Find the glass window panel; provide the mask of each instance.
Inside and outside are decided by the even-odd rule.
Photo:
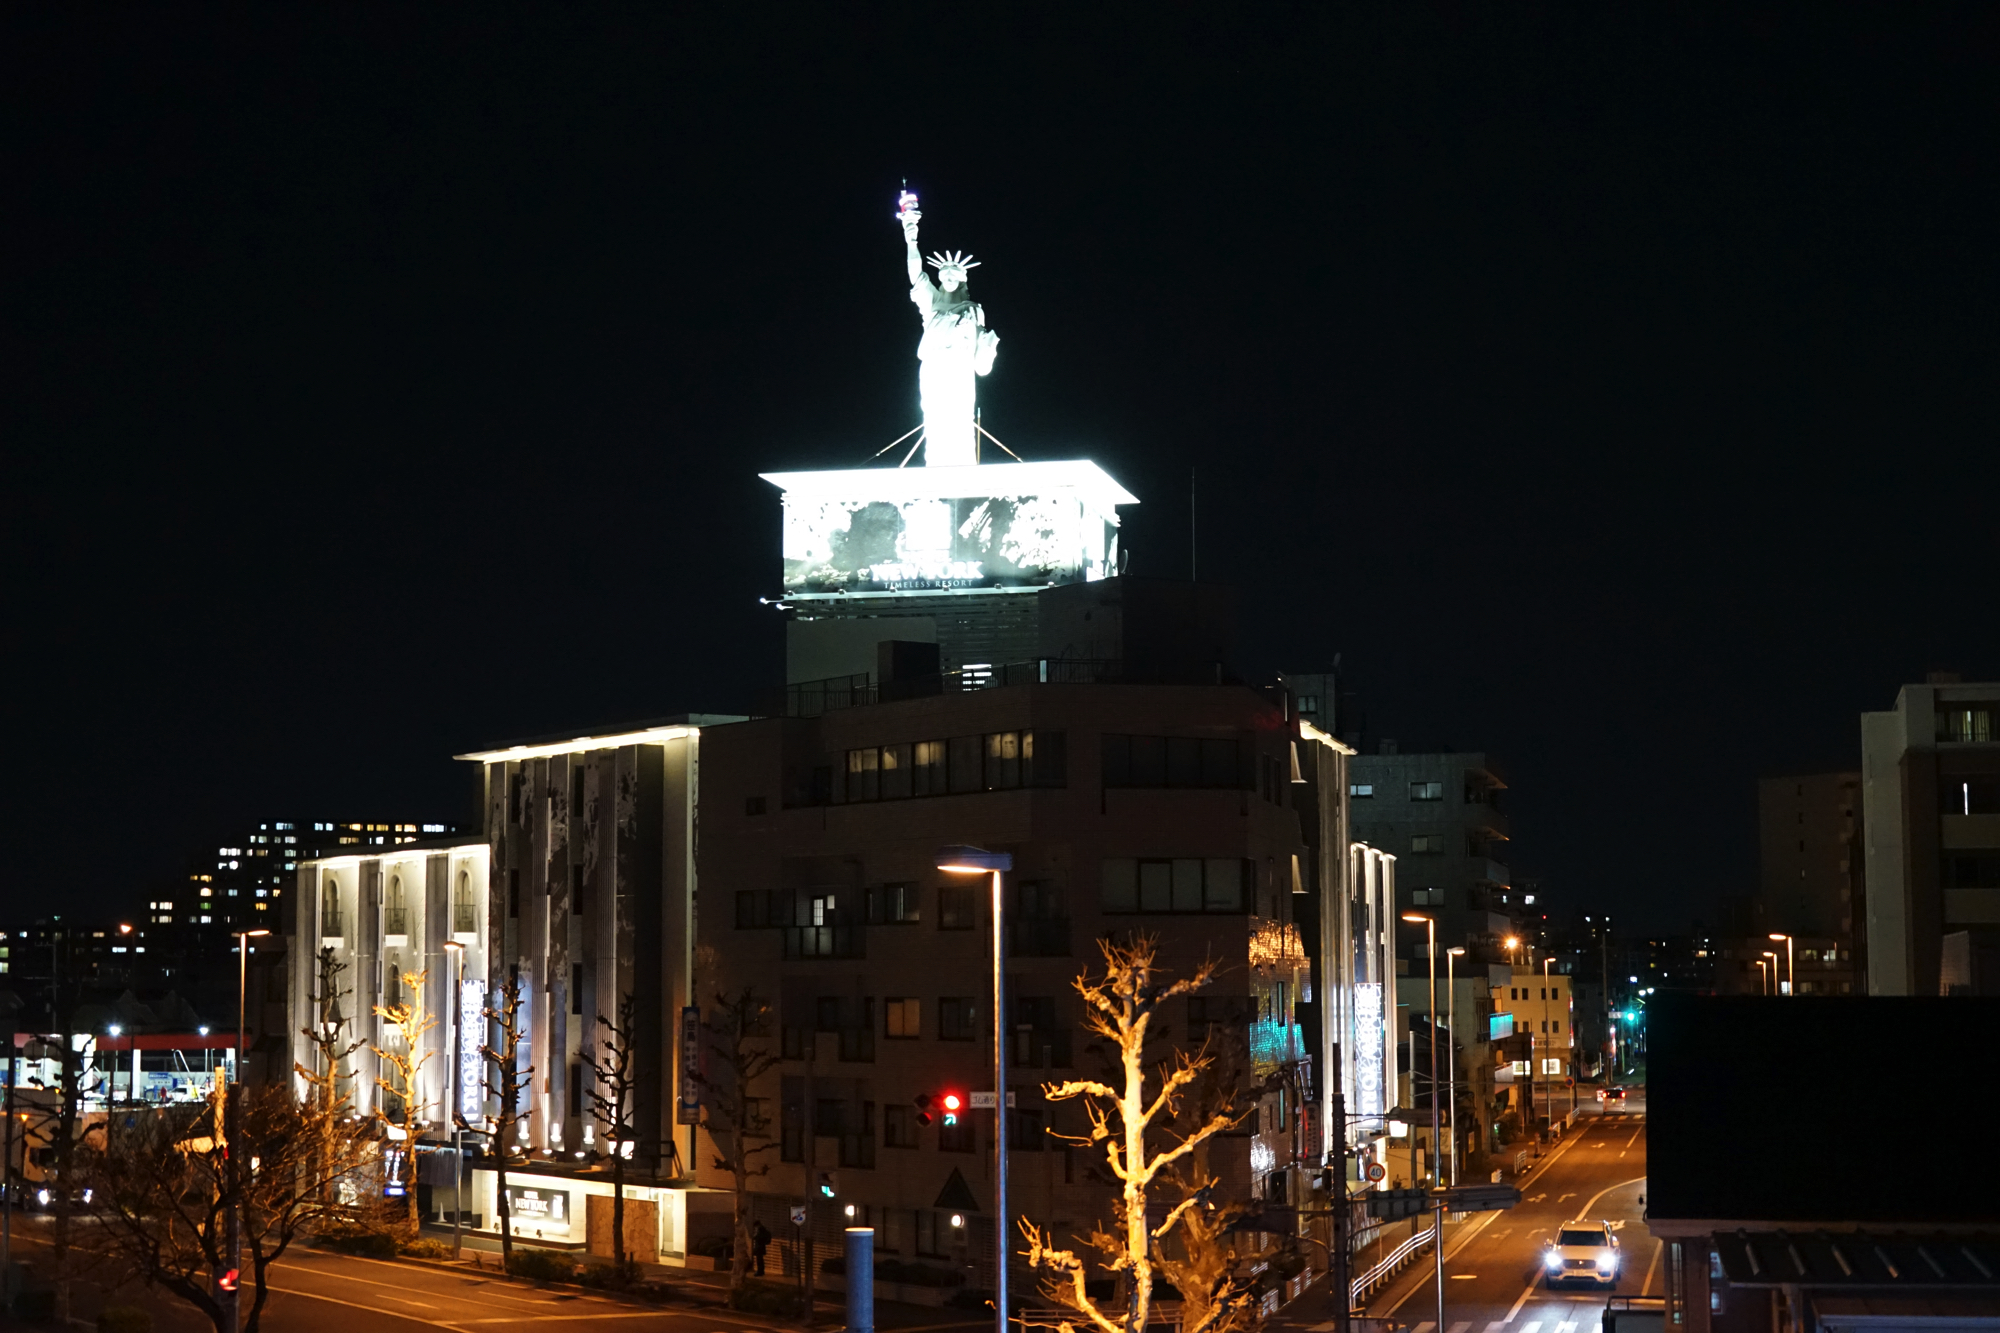
[[[1238,766],[1238,742],[1233,739],[1211,739],[1201,741],[1201,770],[1200,785],[1212,788],[1237,788],[1240,784]]]
[[[1021,785],[1021,755],[1020,732],[1009,731],[989,734],[985,738],[985,787],[990,790],[1003,790],[1017,788]]]
[[[879,749],[871,748],[850,750],[847,755],[847,802],[873,801],[879,798]]]
[[[1132,761],[1132,737],[1124,734],[1105,733],[1102,737],[1102,785],[1106,787],[1124,787],[1132,785],[1131,765]]]
[[[1166,785],[1166,742],[1165,737],[1131,736],[1130,785],[1134,787],[1162,787]]]
[[[980,791],[984,786],[983,763],[984,738],[980,735],[952,737],[948,742],[949,750],[948,772],[949,790],[954,793]]]
[[[1103,863],[1102,898],[1103,909],[1108,912],[1129,912],[1137,910],[1137,861],[1131,858],[1108,858]]]
[[[902,799],[912,796],[911,776],[912,745],[906,743],[881,747],[880,756],[880,795],[882,799]]]
[[[1213,858],[1206,861],[1203,905],[1206,910],[1216,912],[1236,912],[1241,910],[1244,861],[1234,858]]]
[[[1172,909],[1171,881],[1172,877],[1172,862],[1160,860],[1139,861],[1139,910],[1143,912],[1164,912]]]
[[[1167,766],[1166,785],[1179,788],[1193,788],[1201,785],[1201,743],[1198,739],[1175,737],[1166,740]]]
[[[1192,858],[1181,858],[1172,861],[1172,910],[1178,912],[1200,912],[1203,904],[1202,876],[1203,862]]]
[[[916,795],[930,795],[943,794],[946,789],[946,744],[942,741],[917,742],[913,748],[913,787]]]

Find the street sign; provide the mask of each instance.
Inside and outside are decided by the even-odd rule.
[[[972,1091],[969,1095],[971,1109],[997,1109],[997,1094],[993,1091]],[[1007,1097],[1007,1106],[1011,1109],[1016,1108],[1017,1104],[1016,1092],[1009,1090]]]
[[[1365,1166],[1365,1178],[1372,1183],[1377,1183],[1386,1178],[1386,1167],[1380,1162],[1371,1162]]]
[[[790,1221],[795,1226],[804,1226],[806,1218],[806,1207],[802,1204],[792,1204],[790,1208]]]
[[[1430,1197],[1454,1212],[1505,1210],[1520,1202],[1522,1197],[1518,1188],[1503,1184],[1477,1184],[1451,1187],[1432,1192]]]

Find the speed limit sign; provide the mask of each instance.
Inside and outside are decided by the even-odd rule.
[[[1371,1162],[1365,1166],[1365,1178],[1372,1183],[1380,1183],[1386,1176],[1386,1168],[1382,1163]]]

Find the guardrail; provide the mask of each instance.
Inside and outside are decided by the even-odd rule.
[[[1432,1240],[1435,1228],[1434,1224],[1404,1240],[1388,1255],[1352,1280],[1350,1298],[1351,1302],[1358,1302],[1401,1268]]]

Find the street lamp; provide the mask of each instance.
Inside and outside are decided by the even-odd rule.
[[[465,944],[449,940],[442,947],[456,957],[457,963],[453,987],[453,1015],[449,1051],[451,1064],[450,1107],[454,1177],[453,1208],[454,1216],[453,1262],[461,1261],[462,1193],[463,1161],[461,1141],[462,1129],[459,1047],[462,1043],[462,996],[465,956]]]
[[[946,873],[970,875],[991,874],[992,915],[992,969],[995,1112],[996,1116],[995,1149],[995,1305],[996,1333],[1009,1333],[1007,1264],[1008,1260],[1007,1143],[1006,1019],[1004,1005],[1003,874],[1013,869],[1012,853],[990,851],[973,846],[957,845],[939,849],[935,859],[936,868]]]
[[[1792,935],[1773,932],[1768,936],[1773,942],[1783,940],[1786,945],[1787,976],[1786,983],[1786,993],[1793,996],[1797,995],[1794,971],[1794,941]]]
[[[1760,996],[1769,994],[1767,965],[1761,957],[1753,961],[1759,970],[1760,982]]]
[[[218,1301],[224,1307],[228,1330],[240,1328],[238,1284],[233,1277],[240,1269],[241,1227],[239,1188],[242,1154],[233,1150],[226,1154],[230,1202],[227,1217],[225,1272],[231,1276],[226,1285],[218,1280]],[[226,1137],[235,1140],[240,1128],[244,1056],[244,1035],[247,1004],[247,955],[249,938],[266,936],[272,933],[267,929],[231,932],[238,940],[239,964],[239,1005],[232,1085],[228,1089],[224,1105]]]
[[[1776,965],[1777,957],[1774,951],[1763,951],[1760,957],[1770,960],[1768,965],[1770,982],[1770,993],[1778,993],[1779,988],[1776,976]]]
[[[1429,1173],[1433,1189],[1443,1184],[1437,1170],[1438,1148],[1441,1132],[1437,1090],[1438,1022],[1436,980],[1436,922],[1433,917],[1420,913],[1404,913],[1401,920],[1426,925],[1429,972],[1429,996],[1427,1016],[1430,1027],[1430,1090],[1431,1124]],[[1444,1316],[1444,1265],[1443,1206],[1440,1200],[1434,1204],[1433,1229],[1436,1318],[1436,1329],[1443,1330],[1446,1326]],[[1414,1098],[1416,1070],[1412,1064],[1412,1102]]]
[[[1457,1173],[1459,1140],[1456,1131],[1455,1113],[1456,1109],[1455,1076],[1456,1055],[1455,986],[1455,959],[1466,954],[1465,948],[1454,946],[1446,950],[1447,972],[1447,1007],[1449,1044],[1447,1048],[1447,1113],[1451,1139],[1450,1162],[1450,1183],[1454,1188],[1458,1183]]]

